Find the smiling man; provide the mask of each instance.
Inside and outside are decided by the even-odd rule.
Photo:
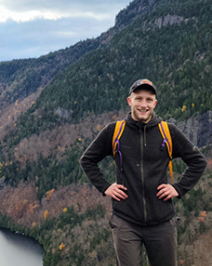
[[[148,123],[151,119],[153,115],[154,109],[155,108],[157,103],[156,96],[156,89],[152,83],[148,80],[143,79],[145,80],[139,80],[135,82],[132,86],[130,90],[130,95],[127,99],[129,106],[131,106],[132,116],[132,118],[136,121],[141,121],[145,123]],[[141,85],[143,85],[142,88],[143,88],[141,91]]]
[[[81,158],[80,162],[83,169],[93,185],[104,195],[112,198],[113,210],[113,214],[110,220],[110,224],[112,231],[118,266],[141,266],[142,245],[145,246],[149,260],[150,266],[177,266],[176,241],[176,228],[174,216],[175,212],[172,202],[172,198],[176,197],[180,198],[186,194],[198,181],[202,174],[206,166],[206,161],[201,153],[184,135],[174,124],[168,124],[172,140],[173,150],[172,157],[176,158],[180,157],[188,165],[180,180],[171,185],[168,182],[167,169],[169,161],[169,156],[167,150],[162,148],[164,141],[158,126],[162,119],[155,114],[154,110],[157,104],[156,97],[157,93],[155,85],[147,79],[142,79],[137,81],[131,86],[127,100],[131,110],[125,119],[126,123],[124,130],[119,141],[119,150],[114,157],[116,170],[116,182],[111,184],[105,179],[97,164],[106,156],[113,156],[112,141],[116,122],[108,124],[86,150]]]

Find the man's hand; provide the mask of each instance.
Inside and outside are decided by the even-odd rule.
[[[164,199],[162,200],[166,201],[174,197],[180,196],[179,195],[179,194],[172,185],[168,184],[163,184],[161,185],[157,188],[159,191],[156,196],[160,199]]]
[[[114,183],[109,187],[108,188],[104,193],[106,193],[104,194],[111,197],[118,201],[120,201],[126,199],[128,197],[126,193],[123,190],[127,191],[127,188],[125,186],[118,184]]]

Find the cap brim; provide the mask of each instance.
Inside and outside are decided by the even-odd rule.
[[[136,87],[136,88],[131,91],[134,92],[135,92],[142,89],[145,90],[145,89],[149,91],[154,92],[152,93],[156,95],[156,89],[155,88],[148,84],[142,84]]]

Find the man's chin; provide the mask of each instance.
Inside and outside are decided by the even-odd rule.
[[[150,119],[151,121],[151,114],[149,113],[142,114],[139,112],[134,112],[132,115],[134,120],[139,121],[144,123],[148,123],[149,121]]]
[[[149,118],[150,117],[144,116],[138,116],[138,120],[144,123],[148,122]]]
[[[148,123],[151,119],[151,116],[148,114],[144,114],[146,115],[140,115],[138,116],[138,120],[144,123]]]
[[[144,123],[147,123],[149,120],[150,119],[142,118],[139,120]]]

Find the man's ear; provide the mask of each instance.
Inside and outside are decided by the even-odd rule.
[[[131,106],[131,98],[129,97],[127,97],[127,101],[129,106]]]
[[[154,108],[155,108],[158,102],[159,101],[155,100]]]

